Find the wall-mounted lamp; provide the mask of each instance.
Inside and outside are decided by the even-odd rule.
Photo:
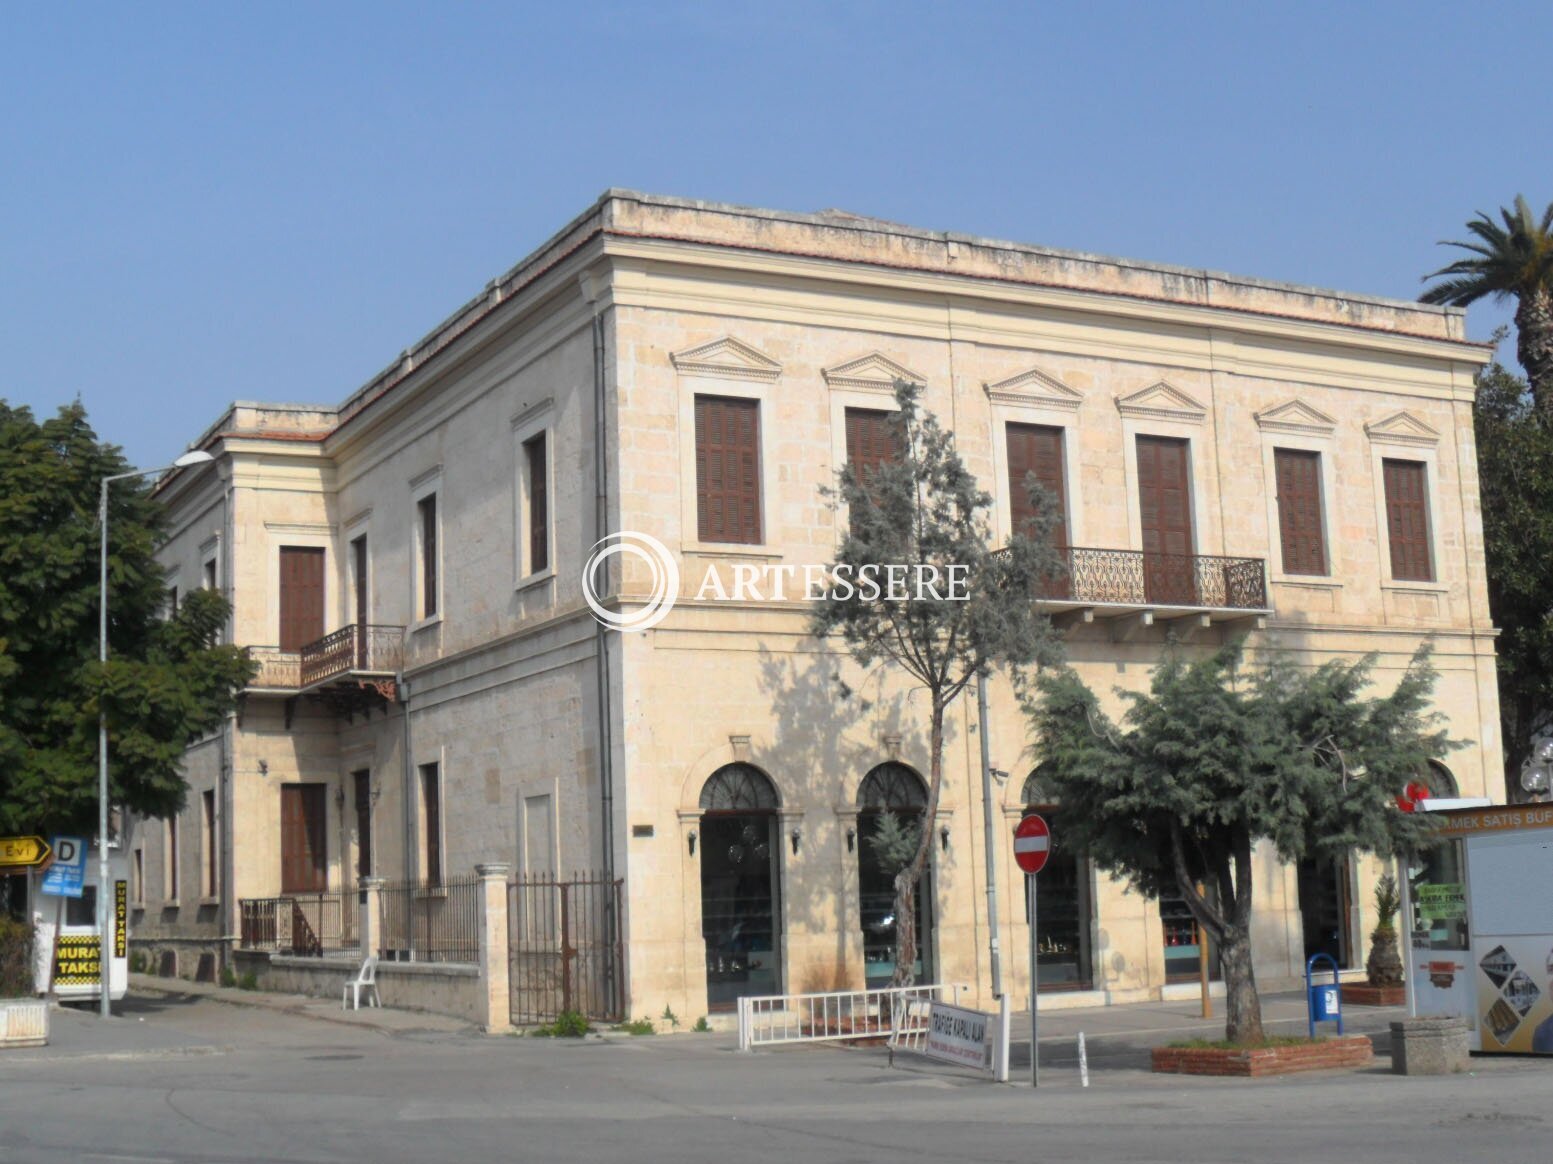
[[[691,830],[688,834],[688,839],[689,855],[693,857],[695,855],[697,839],[697,834],[695,830]]]
[[[945,825],[940,828],[941,849],[946,852],[949,848],[950,834],[949,826]]]
[[[848,853],[855,852],[856,830],[854,827],[849,826],[846,830],[846,840]]]
[[[795,856],[798,854],[802,835],[800,828],[795,826],[791,831],[790,836],[792,851]]]
[[[258,761],[258,771],[261,776],[267,776],[269,767],[267,760],[261,758]]]
[[[994,780],[1001,784],[1006,782],[1009,777],[1009,771],[994,767],[990,769],[990,773]]]

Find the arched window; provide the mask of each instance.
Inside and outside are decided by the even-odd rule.
[[[703,812],[750,812],[775,811],[779,806],[779,799],[772,783],[760,770],[748,764],[733,763],[724,766],[715,771],[703,787],[700,798],[700,807]]]
[[[1432,759],[1427,762],[1424,781],[1434,798],[1446,799],[1460,797],[1459,786],[1449,768],[1442,762]]]
[[[705,942],[708,1008],[714,1011],[732,1009],[740,996],[778,994],[783,986],[780,895],[779,889],[778,794],[770,778],[750,764],[732,763],[715,770],[704,784],[699,801],[702,811],[697,830],[700,842],[702,929]]]
[[[860,786],[858,797],[860,807],[866,810],[921,811],[927,804],[927,790],[921,777],[906,765],[895,762],[888,762],[877,766],[866,775]]]
[[[1021,802],[1028,810],[1040,806],[1054,806],[1057,802],[1054,796],[1040,779],[1040,768],[1038,767],[1029,774],[1023,786],[1021,797]]]

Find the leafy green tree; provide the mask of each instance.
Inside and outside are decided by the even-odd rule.
[[[1474,413],[1490,611],[1501,633],[1496,643],[1502,735],[1508,788],[1513,791],[1534,737],[1553,707],[1553,559],[1553,418],[1534,406],[1525,381],[1496,363],[1479,373]]]
[[[1251,954],[1254,847],[1267,840],[1285,862],[1362,850],[1390,853],[1420,848],[1430,842],[1434,825],[1422,814],[1400,813],[1394,799],[1427,762],[1453,747],[1428,709],[1435,674],[1421,650],[1390,696],[1364,697],[1374,660],[1332,661],[1312,670],[1299,669],[1274,650],[1254,668],[1244,665],[1238,642],[1192,662],[1172,647],[1155,671],[1149,692],[1117,692],[1128,708],[1119,726],[1105,716],[1094,693],[1068,668],[1037,676],[1025,697],[1043,784],[1061,804],[1068,842],[1085,847],[1095,862],[1149,896],[1178,894],[1219,948],[1226,989],[1227,1039],[1252,1044],[1264,1036]]]
[[[847,585],[833,584],[814,612],[810,629],[819,637],[839,633],[853,658],[866,669],[882,662],[899,667],[928,693],[929,761],[928,799],[909,856],[894,877],[896,930],[895,984],[908,983],[917,954],[915,893],[930,852],[942,782],[945,712],[979,673],[993,664],[1029,665],[1055,662],[1061,646],[1046,617],[1037,612],[1032,600],[1043,580],[1061,576],[1064,566],[1048,540],[1055,515],[1048,509],[1000,550],[993,547],[987,515],[992,500],[962,463],[951,433],[919,405],[921,386],[896,382],[897,411],[889,417],[894,456],[860,474],[851,464],[839,471],[837,488],[822,491],[832,506],[847,510],[847,531],[831,568],[832,579],[850,578]],[[904,569],[906,601],[893,601],[887,588],[890,568]],[[917,578],[935,577],[934,594],[917,592]],[[881,583],[873,594],[861,580],[871,575]]]
[[[1553,415],[1553,203],[1537,218],[1523,196],[1517,195],[1513,208],[1500,208],[1498,222],[1483,211],[1465,225],[1476,241],[1444,241],[1441,245],[1457,246],[1471,252],[1473,257],[1463,258],[1425,277],[1443,279],[1421,295],[1422,302],[1466,306],[1488,296],[1497,301],[1516,299],[1517,356],[1529,378],[1532,395],[1540,412]]]
[[[97,514],[100,480],[129,468],[118,447],[99,442],[79,403],[62,408],[56,416],[39,423],[28,409],[0,403],[0,832],[96,832],[98,707],[107,710],[112,802],[141,815],[166,816],[182,808],[186,787],[179,770],[186,745],[217,726],[254,670],[241,650],[213,643],[226,617],[227,603],[217,594],[200,590],[188,594],[174,617],[163,618],[167,597],[155,550],[163,533],[161,508],[141,481],[118,482],[109,493],[110,660],[105,669],[98,661],[99,541]]]

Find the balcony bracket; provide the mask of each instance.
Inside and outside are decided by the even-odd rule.
[[[1076,626],[1092,624],[1095,620],[1095,610],[1091,607],[1057,612],[1050,617],[1053,627],[1059,631],[1065,631]]]
[[[1111,641],[1119,643],[1130,641],[1143,631],[1154,625],[1154,610],[1144,610],[1110,619]]]

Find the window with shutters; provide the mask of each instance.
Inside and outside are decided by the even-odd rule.
[[[1038,516],[1028,486],[1031,473],[1049,496],[1054,509],[1051,539],[1055,547],[1069,546],[1063,431],[1061,427],[1009,422],[1005,430],[1008,467],[1011,533],[1029,533],[1029,523]]]
[[[517,534],[518,538],[519,577],[524,578],[549,572],[551,565],[551,539],[552,517],[551,494],[551,444],[548,431],[542,430],[521,440],[519,462],[518,501],[519,517]]]
[[[180,816],[174,815],[166,820],[165,842],[164,898],[167,903],[176,904],[180,896],[180,857],[179,844]]]
[[[321,547],[281,546],[279,551],[279,648],[284,651],[296,651],[324,636],[325,606],[325,550]]]
[[[425,883],[430,886],[440,886],[443,882],[442,807],[440,773],[440,764],[434,762],[419,765],[421,792],[421,837]]]
[[[215,898],[219,891],[219,840],[215,790],[204,790],[201,795],[203,843],[203,876],[202,897]]]
[[[417,614],[419,619],[431,619],[439,613],[440,603],[438,497],[437,493],[430,493],[417,499]]]
[[[1427,476],[1425,462],[1384,458],[1382,464],[1386,524],[1393,580],[1434,582],[1427,496]]]
[[[759,401],[749,399],[698,395],[695,399],[695,452],[698,539],[703,542],[757,544],[762,541],[761,476],[759,441]]]
[[[879,466],[893,462],[897,454],[897,440],[890,424],[891,412],[882,410],[847,407],[844,412],[847,463],[866,487],[871,475]]]
[[[322,783],[295,783],[281,785],[281,892],[287,893],[324,891],[327,887],[327,786]]]
[[[1274,448],[1274,472],[1282,567],[1285,574],[1325,575],[1329,572],[1324,534],[1321,487],[1321,456],[1320,452],[1283,448]]]

